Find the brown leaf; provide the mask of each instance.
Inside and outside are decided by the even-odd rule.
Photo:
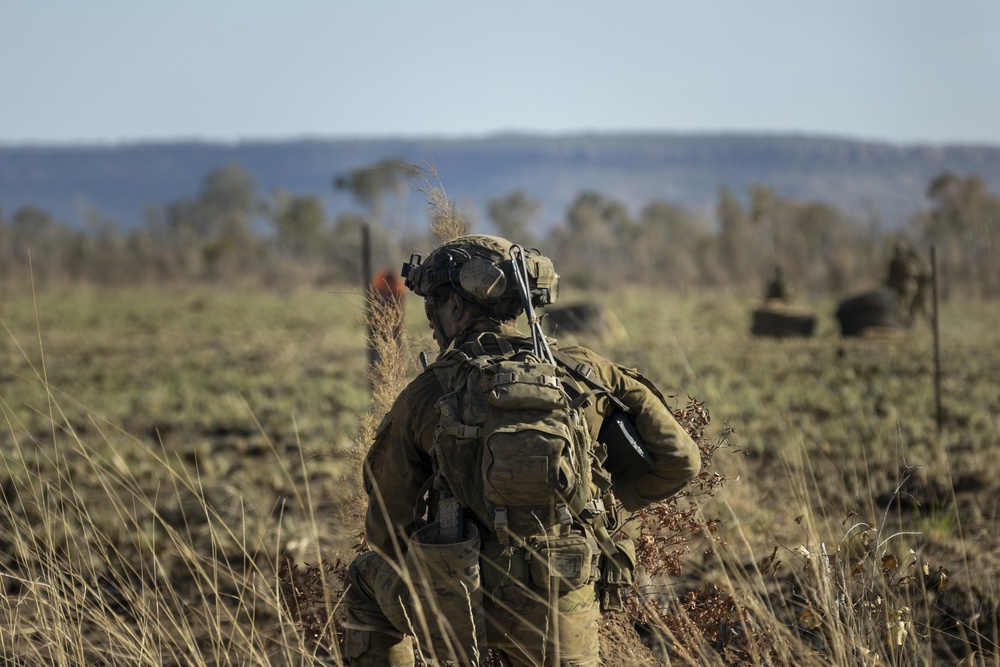
[[[815,613],[810,609],[806,609],[800,615],[798,621],[801,626],[811,630],[818,629],[822,624],[822,620],[819,615]]]
[[[949,571],[943,567],[939,567],[940,579],[937,586],[937,591],[943,591],[947,587],[948,583],[949,575]]]

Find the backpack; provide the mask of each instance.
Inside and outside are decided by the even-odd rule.
[[[493,531],[502,543],[548,532],[556,525],[568,526],[603,512],[602,494],[611,486],[610,477],[602,471],[599,450],[591,436],[582,405],[595,393],[580,386],[566,367],[541,358],[522,339],[508,339],[486,332],[430,365],[446,392],[437,405],[439,416],[432,453],[436,473],[434,485],[441,497],[454,497],[462,507],[468,508],[481,525]]]

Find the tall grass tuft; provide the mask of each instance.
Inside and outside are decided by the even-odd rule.
[[[54,443],[38,443],[22,437],[8,417],[14,450],[0,454],[0,463],[8,476],[1,495],[0,532],[8,557],[2,574],[3,595],[0,610],[0,653],[7,664],[84,665],[147,665],[298,664],[313,652],[297,633],[288,633],[275,582],[276,547],[269,538],[275,517],[248,516],[239,499],[210,490],[168,455],[134,440],[135,454],[129,458],[97,450],[75,434],[71,424],[57,423],[58,435]],[[157,479],[153,485],[147,477],[153,467]],[[94,421],[94,428],[113,430]]]
[[[405,385],[410,368],[407,337],[405,331],[401,302],[394,296],[386,296],[372,289],[367,296],[364,323],[368,331],[371,361],[368,370],[371,393],[367,410],[360,418],[358,431],[353,437],[347,455],[349,463],[345,477],[350,489],[335,510],[344,533],[352,538],[350,544],[341,546],[327,554],[317,554],[316,560],[300,567],[290,559],[283,560],[277,574],[282,600],[299,635],[318,650],[336,656],[342,639],[343,610],[337,605],[344,592],[347,567],[353,557],[368,550],[365,540],[364,518],[369,500],[360,483],[365,467],[365,458],[378,426]]]
[[[261,431],[273,458],[274,485],[292,490],[285,500],[261,511],[256,498],[215,477],[213,461],[149,444],[92,415],[84,423],[70,419],[62,403],[74,401],[49,385],[40,326],[38,365],[6,330],[34,376],[16,379],[40,387],[48,408],[49,436],[42,437],[18,418],[18,410],[0,397],[4,446],[0,451],[0,659],[7,665],[302,665],[332,655],[297,631],[296,618],[290,617],[276,572],[287,556],[284,529],[305,517],[317,549],[320,541],[305,459],[287,460]],[[337,601],[326,594],[324,604],[334,609]],[[339,662],[333,645],[332,660]]]
[[[442,184],[436,168],[433,162],[427,162],[421,167],[422,181],[416,188],[427,197],[429,217],[429,231],[444,244],[471,232],[472,227],[472,220],[459,208],[454,200],[449,198]]]

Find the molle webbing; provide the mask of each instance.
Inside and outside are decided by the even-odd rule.
[[[508,339],[488,331],[450,351],[431,366],[446,392],[437,405],[439,417],[432,454],[438,471],[435,488],[453,495],[474,515],[479,524],[497,534],[518,538],[562,532],[574,523],[590,521],[599,513],[592,497],[594,445],[579,401],[573,399],[584,393],[564,367],[539,359],[526,347],[531,341],[521,338]]]

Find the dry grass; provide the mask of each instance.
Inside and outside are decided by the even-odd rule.
[[[421,184],[417,186],[418,191],[425,195],[428,202],[429,224],[429,231],[444,244],[462,236],[469,234],[472,228],[472,222],[462,210],[457,206],[456,202],[448,197],[439,176],[435,165],[432,161],[424,164],[420,170],[423,178]]]
[[[334,347],[302,359],[289,344],[321,329],[317,322],[295,322],[294,307],[274,319],[292,327],[258,339],[260,321],[242,323],[235,313],[272,307],[259,293],[231,303],[203,296],[189,321],[185,295],[106,295],[70,312],[79,299],[42,297],[17,313],[0,313],[10,333],[3,348],[0,544],[0,654],[10,664],[190,665],[340,663],[335,628],[343,570],[358,540],[361,496],[353,496],[362,452],[395,390],[372,396],[369,410],[347,447],[330,447],[325,454],[290,439],[280,421],[260,409],[282,397],[252,393],[242,404],[219,389],[223,366],[233,365],[247,388],[281,381],[282,391],[304,385],[293,423],[323,424],[326,413],[307,397],[331,388],[313,383],[344,365],[359,368],[363,346],[353,346],[335,364],[323,359]],[[903,344],[839,341],[822,330],[815,341],[760,342],[740,332],[748,312],[715,296],[680,298],[636,299],[641,320],[621,295],[607,296],[632,337],[611,355],[645,369],[666,390],[684,389],[704,400],[717,422],[704,430],[712,443],[731,425],[734,446],[714,452],[713,467],[728,480],[717,495],[697,500],[692,518],[703,532],[689,534],[679,573],[667,572],[635,592],[647,621],[640,629],[649,645],[668,651],[674,665],[998,665],[998,576],[996,440],[995,304],[950,305],[945,329],[946,429],[939,435],[928,416],[926,391],[908,380],[925,375],[920,331]],[[139,403],[128,429],[121,425],[118,400],[83,409],[99,399],[93,384],[99,376],[141,395],[156,394],[190,357],[212,371],[183,376],[208,385],[196,411],[178,417],[194,426],[212,410],[200,437],[227,444],[186,449],[175,435],[161,439],[144,419],[153,404]],[[280,586],[283,561],[314,578],[291,583],[316,595],[313,608],[288,606],[295,589]],[[406,344],[382,372],[387,384],[401,385],[412,370]],[[176,336],[179,346],[135,377],[113,374],[154,354]],[[623,640],[604,656],[606,664],[636,664]],[[358,420],[357,403],[338,404],[327,421]],[[343,322],[322,336],[341,341],[357,334],[355,321]],[[311,440],[335,444],[340,438],[331,431],[309,431]],[[245,417],[255,432],[237,437],[231,427]],[[221,412],[212,401],[231,403],[244,414]],[[303,313],[317,304],[298,296]],[[301,375],[279,375],[301,363]],[[115,339],[130,355],[116,357]],[[149,309],[165,314],[147,323]]]

